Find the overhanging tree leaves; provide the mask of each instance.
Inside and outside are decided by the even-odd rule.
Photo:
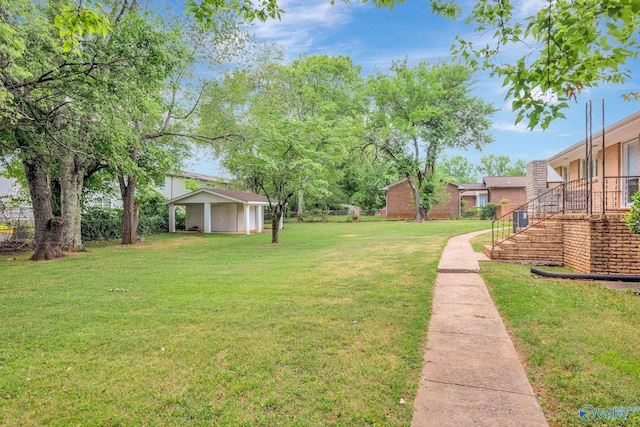
[[[490,42],[476,42],[471,38],[458,37],[454,52],[466,61],[470,67],[489,71],[491,75],[501,79],[508,89],[507,98],[513,98],[513,109],[518,112],[517,123],[527,117],[530,129],[538,125],[545,129],[553,119],[565,117],[561,111],[569,106],[568,102],[576,98],[584,88],[595,87],[604,82],[623,83],[631,78],[631,71],[628,67],[629,61],[636,59],[638,54],[638,26],[640,22],[640,3],[636,0],[549,0],[531,15],[523,16],[512,0],[477,0],[470,11],[463,11],[461,2],[453,0],[431,0],[429,4],[433,13],[452,19],[465,13],[467,24],[472,25],[480,41],[490,37]],[[276,0],[262,0],[255,2],[244,0],[189,0],[186,4],[188,12],[206,28],[216,14],[225,10],[232,10],[249,20],[258,19],[279,18],[285,11]],[[73,40],[65,42],[69,50],[85,29],[99,32],[107,28],[108,22],[103,23],[98,9],[92,9],[79,0],[76,12],[68,11],[60,19],[67,31],[66,36]],[[392,7],[405,0],[360,0],[363,4],[370,1],[378,7]],[[504,53],[514,47],[523,52],[517,59],[505,57]],[[640,99],[640,92],[629,92],[625,97],[629,99]],[[7,51],[20,51],[19,43],[13,43]],[[336,0],[327,0],[333,5]]]

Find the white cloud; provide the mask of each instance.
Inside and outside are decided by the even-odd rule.
[[[540,10],[548,6],[548,0],[524,0],[515,4],[515,16],[519,18],[523,18],[535,14]]]
[[[280,20],[271,20],[255,23],[254,32],[259,39],[273,41],[282,45],[288,54],[295,54],[309,50],[323,34],[329,32],[337,26],[344,26],[350,22],[355,4],[348,7],[338,2],[333,6],[326,0],[308,0],[300,1],[291,0],[279,2],[285,11]]]
[[[494,123],[493,128],[494,129],[512,132],[521,133],[528,133],[533,132],[523,123],[521,122],[517,124],[509,123]],[[534,129],[534,131],[538,131],[538,129]]]

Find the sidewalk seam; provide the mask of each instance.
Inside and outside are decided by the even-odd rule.
[[[487,387],[476,386],[465,384],[455,383],[451,382],[439,381],[427,379],[425,377],[425,382],[437,383],[438,384],[451,385],[470,388],[476,389],[487,390],[518,395],[530,397],[536,397],[534,393],[532,394],[506,390]]]

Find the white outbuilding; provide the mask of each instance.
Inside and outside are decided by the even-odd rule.
[[[185,229],[189,231],[197,231],[207,233],[225,233],[244,234],[259,233],[263,232],[264,212],[264,207],[269,205],[267,197],[253,193],[205,188],[201,188],[192,192],[176,197],[165,202],[169,207],[169,232],[176,232],[175,217],[176,206],[184,206],[186,212]]]

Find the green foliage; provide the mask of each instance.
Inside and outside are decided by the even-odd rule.
[[[462,212],[462,217],[464,218],[468,218],[475,217],[479,215],[479,210],[477,207],[474,207],[467,209]]]
[[[360,71],[348,57],[302,56],[287,66],[269,61],[257,64],[256,69],[230,72],[223,81],[208,92],[202,110],[208,128],[212,124],[224,134],[242,134],[243,138],[234,138],[232,142],[216,145],[216,152],[223,156],[222,164],[237,177],[251,184],[270,199],[272,210],[278,215],[293,197],[303,192],[305,200],[323,208],[347,201],[345,196],[341,201],[330,195],[341,193],[339,182],[342,177],[339,166],[346,164],[351,148],[358,139],[360,119],[356,119],[362,110],[357,89],[361,82]]]
[[[640,192],[638,192],[632,196],[632,204],[630,210],[628,214],[624,220],[627,225],[632,233],[636,234],[640,234]]]
[[[502,155],[488,154],[481,157],[479,166],[477,166],[477,170],[480,175],[484,177],[516,176],[522,176],[526,175],[526,165],[524,161],[520,159],[513,163],[508,155]]]
[[[140,216],[138,224],[137,235],[140,236],[146,236],[168,232],[168,216]]]
[[[623,83],[631,78],[631,70],[627,64],[636,58],[638,53],[638,26],[640,22],[640,3],[636,0],[588,0],[577,2],[570,0],[561,0],[550,2],[522,20],[510,0],[497,2],[477,1],[466,22],[473,25],[477,34],[493,33],[493,41],[477,43],[471,38],[458,37],[453,52],[473,67],[487,70],[491,75],[503,80],[503,85],[507,87],[506,99],[513,99],[512,107],[518,114],[516,123],[528,118],[528,127],[532,129],[536,126],[546,129],[552,120],[565,117],[562,112],[584,89],[598,86],[602,83]],[[504,61],[502,55],[517,50],[522,52],[522,56],[515,61]]]
[[[122,209],[117,209],[94,207],[88,207],[82,214],[82,238],[84,242],[111,240],[122,238],[122,225],[121,221],[122,213]],[[168,207],[163,203],[166,199],[162,194],[155,192],[149,192],[136,197],[140,203],[139,212],[139,218],[137,234],[141,236],[146,236],[154,234],[165,233],[168,231]],[[181,215],[176,215],[176,222],[184,227],[184,211]]]
[[[482,207],[480,211],[480,219],[483,220],[492,220],[496,219],[496,205],[493,203],[488,203],[488,204]]]
[[[54,19],[54,27],[59,29],[59,36],[64,42],[62,48],[63,52],[73,52],[82,57],[80,44],[85,32],[89,35],[98,34],[103,37],[107,37],[108,32],[112,30],[108,17],[104,13],[100,4],[96,3],[94,6],[95,10],[87,6],[87,4],[81,4],[78,6],[70,6],[64,7]]]
[[[508,204],[509,202],[509,200],[505,198],[501,200],[500,203],[502,205]]]
[[[478,176],[476,166],[469,161],[465,156],[457,155],[450,158],[443,158],[438,164],[437,168],[439,173],[443,178],[456,183],[472,183],[477,182]]]
[[[201,187],[195,179],[191,179],[187,178],[185,179],[184,180],[184,186],[186,190],[193,191],[197,190]]]
[[[86,208],[82,214],[81,229],[83,242],[98,241],[105,241],[119,239],[121,236],[121,221],[122,211],[119,209],[112,209],[96,207]]]
[[[168,217],[168,206],[163,203],[167,200],[165,196],[154,190],[139,194],[136,199],[140,202],[139,213],[141,217],[151,217],[155,216]]]

